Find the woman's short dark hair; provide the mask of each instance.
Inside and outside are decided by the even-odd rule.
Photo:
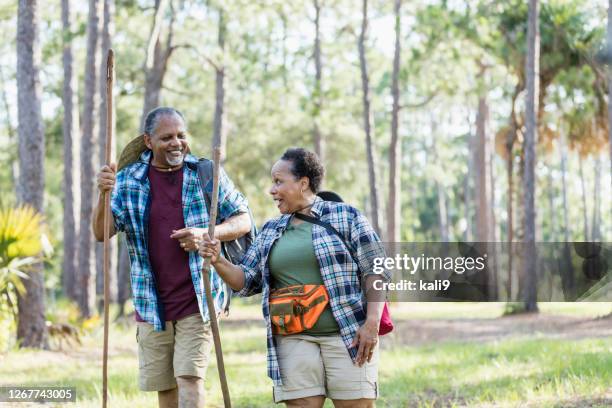
[[[292,164],[291,169],[291,173],[297,178],[307,177],[309,180],[309,186],[312,192],[316,194],[319,190],[325,173],[325,170],[317,154],[303,148],[288,148],[281,157],[281,160],[290,161]]]

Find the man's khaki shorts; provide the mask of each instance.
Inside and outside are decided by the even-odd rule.
[[[332,399],[343,400],[366,399],[376,399],[378,395],[377,383],[378,379],[378,345],[370,362],[366,362],[361,368],[354,364],[340,335],[322,336],[313,336],[301,334],[282,336],[275,336],[277,354],[283,386],[273,386],[274,400],[277,403],[288,400],[322,395]]]
[[[155,332],[151,324],[137,321],[137,329],[136,336],[138,344],[139,366],[139,386],[142,391],[162,391],[171,389],[176,387],[176,377],[183,376],[194,376],[204,379],[208,365],[212,342],[212,334],[209,322],[203,323],[200,314],[193,314],[177,321],[166,321],[166,331]]]

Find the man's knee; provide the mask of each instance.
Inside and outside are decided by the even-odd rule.
[[[320,408],[324,405],[325,397],[323,396],[314,396],[312,397],[308,397],[289,400],[285,401],[286,406],[289,408]]]
[[[334,408],[375,408],[375,400],[371,399],[358,399],[356,400],[333,400]]]
[[[199,377],[195,376],[183,375],[185,376],[180,376],[176,377],[177,383],[192,384],[203,383],[203,380]]]
[[[180,376],[176,377],[178,388],[178,392],[179,408],[199,408],[204,406],[205,400],[205,393],[203,380],[201,378],[194,376]]]

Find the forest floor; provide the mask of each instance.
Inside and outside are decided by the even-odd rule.
[[[552,407],[560,408],[612,407],[612,318],[605,317],[612,309],[612,304],[541,304],[541,314],[500,317],[503,311],[503,304],[449,304],[395,303],[391,311],[397,326],[394,332],[381,338],[380,389],[379,407],[439,408],[444,407]],[[62,405],[68,407],[96,407],[100,405],[102,329],[98,326],[83,335],[81,347],[62,345],[62,351],[54,340],[55,351],[13,350],[0,355],[0,385],[61,385],[77,387],[78,403]],[[258,304],[235,302],[231,316],[221,322],[224,355],[234,407],[273,407],[270,382],[265,375],[265,333]],[[157,402],[154,393],[140,393],[137,388],[137,352],[133,324],[128,318],[111,326],[109,361],[110,407],[155,407]],[[222,403],[215,362],[213,357],[206,382],[208,407],[221,407]],[[36,405],[20,403],[11,406],[23,407]]]

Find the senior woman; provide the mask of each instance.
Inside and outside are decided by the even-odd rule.
[[[374,291],[362,291],[362,284],[371,289],[375,280],[389,277],[374,274],[370,265],[374,256],[380,256],[380,240],[365,217],[356,209],[344,203],[324,201],[316,195],[323,179],[324,169],[316,154],[301,148],[289,148],[271,168],[272,186],[269,190],[281,214],[266,223],[238,266],[220,256],[219,240],[206,240],[200,248],[200,255],[211,258],[212,263],[225,282],[243,297],[262,292],[263,314],[267,324],[268,373],[274,383],[273,393],[275,402],[283,402],[289,407],[322,407],[326,397],[331,398],[336,407],[373,407],[378,394],[378,329],[384,303],[377,301]],[[299,214],[316,218],[331,225],[343,238],[328,228],[303,220]]]

